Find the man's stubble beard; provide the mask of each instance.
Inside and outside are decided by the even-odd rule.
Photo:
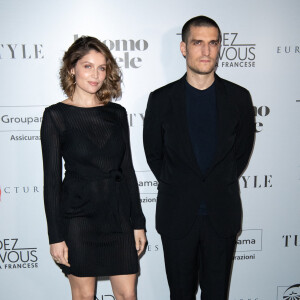
[[[194,68],[194,67],[187,64],[187,68],[191,70],[194,73],[200,75],[206,75],[210,74],[215,71],[216,67],[217,66],[212,67],[207,71],[202,71],[198,69]]]

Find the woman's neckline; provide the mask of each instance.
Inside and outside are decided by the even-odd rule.
[[[89,109],[100,108],[105,107],[111,102],[108,102],[108,103],[104,105],[100,105],[88,107],[83,107],[70,104],[65,103],[63,102],[59,102],[59,104],[62,104],[66,106],[77,108],[85,109]]]

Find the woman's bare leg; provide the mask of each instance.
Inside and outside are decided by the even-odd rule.
[[[116,298],[116,300],[135,300],[137,299],[136,294],[136,281],[137,275],[135,274],[132,274],[128,275],[122,275],[110,276],[111,285],[112,285],[113,292]]]
[[[95,296],[96,277],[79,277],[72,275],[68,275],[68,278],[71,286],[72,296],[72,300],[94,300]]]

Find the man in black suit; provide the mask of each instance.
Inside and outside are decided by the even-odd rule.
[[[215,21],[205,16],[198,16],[188,21],[183,27],[180,48],[182,55],[186,58],[187,73],[180,79],[156,90],[150,94],[144,121],[144,145],[147,161],[152,171],[159,182],[156,215],[156,227],[162,239],[167,277],[170,289],[170,300],[194,300],[199,280],[202,300],[227,300],[231,269],[237,234],[240,230],[242,212],[238,179],[247,165],[253,146],[255,130],[254,112],[249,92],[244,88],[218,77],[215,73],[221,42],[221,32]]]

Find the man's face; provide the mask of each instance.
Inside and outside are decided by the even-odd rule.
[[[186,58],[187,70],[197,74],[205,75],[214,72],[217,61],[220,48],[220,43],[218,33],[218,29],[214,27],[198,26],[192,26],[191,25],[187,43],[181,41],[180,48],[182,53]]]

